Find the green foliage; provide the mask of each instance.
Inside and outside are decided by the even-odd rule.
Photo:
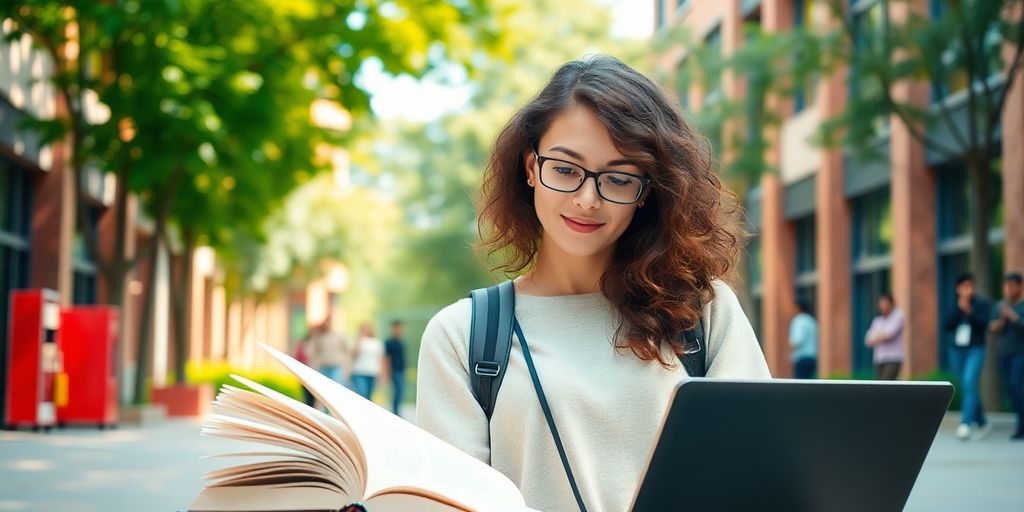
[[[258,237],[264,216],[296,185],[309,179],[318,169],[312,152],[319,142],[339,142],[338,135],[313,127],[309,115],[310,104],[316,97],[338,102],[358,117],[368,113],[368,96],[352,79],[365,60],[377,58],[388,72],[420,75],[444,61],[468,66],[474,53],[499,49],[504,37],[484,1],[476,0],[456,4],[410,0],[374,4],[349,0],[204,0],[96,2],[80,0],[3,2],[0,15],[15,21],[11,39],[26,33],[57,62],[52,81],[71,106],[69,116],[31,122],[49,141],[72,133],[73,171],[88,163],[118,175],[154,217],[168,216],[171,224],[198,237],[198,242],[228,248],[236,233]],[[64,58],[70,25],[77,27],[80,58]]]
[[[240,375],[297,400],[303,401],[300,381],[291,374],[283,371],[273,370],[249,371],[233,368],[225,363],[204,363],[200,365],[189,363],[186,369],[186,379],[188,384],[209,384],[213,385],[215,393],[219,392],[221,387],[226,384],[244,388],[242,384],[232,378],[232,374]]]
[[[745,42],[729,55],[723,54],[719,46],[708,45],[698,40],[684,27],[676,28],[657,42],[657,47],[665,49],[669,44],[682,42],[689,52],[672,77],[681,96],[690,94],[690,87],[696,87],[704,93],[704,100],[698,109],[688,113],[701,132],[710,137],[713,151],[722,161],[724,176],[748,184],[756,183],[762,173],[778,171],[766,162],[767,133],[778,129],[784,119],[769,101],[788,99],[814,85],[816,78],[829,72],[839,63],[836,59],[842,44],[837,33],[819,35],[798,27],[782,32],[766,32],[753,25],[744,28]],[[738,97],[730,97],[720,92],[723,73],[731,73],[744,83],[744,93]]]
[[[848,101],[840,114],[824,120],[815,142],[831,146],[840,145],[859,155],[877,155],[877,140],[891,115],[896,115],[914,128],[914,137],[947,158],[965,160],[992,144],[1002,107],[1005,88],[994,88],[989,81],[994,75],[1011,76],[1004,71],[1020,64],[1020,50],[1024,42],[1024,25],[1006,14],[1024,6],[1023,0],[939,2],[938,14],[912,12],[905,22],[890,22],[887,12],[891,6],[907,2],[881,0],[862,11],[851,13],[849,1],[828,0],[832,18],[841,21],[837,29],[797,28],[769,34],[758,27],[746,27],[745,42],[731,55],[722,55],[718,49],[695,39],[682,27],[665,34],[655,48],[682,43],[691,52],[672,81],[706,89],[715,87],[726,71],[745,81],[745,93],[739,98],[718,98],[704,105],[694,116],[701,130],[714,136],[730,124],[738,127],[716,149],[727,156],[726,171],[755,182],[762,172],[775,171],[766,164],[764,134],[777,128],[784,118],[768,108],[770,98],[790,99],[817,77],[825,77],[843,67],[850,69]],[[932,109],[920,103],[920,95],[900,99],[892,94],[894,84],[914,79],[940,88],[965,90],[968,97],[968,129],[957,128],[945,103],[937,102]],[[956,144],[941,144],[932,137],[941,130],[948,131]],[[1010,59],[1003,57],[1003,46],[1014,49]]]
[[[57,118],[28,120],[24,127],[37,129],[47,141],[67,137],[79,205],[86,201],[80,185],[86,166],[116,175],[120,188],[137,194],[143,208],[155,221],[154,241],[163,239],[169,228],[191,243],[214,246],[234,260],[244,260],[262,237],[265,219],[295,186],[310,179],[325,164],[314,157],[318,146],[345,142],[339,134],[314,126],[310,114],[311,103],[318,98],[341,104],[356,117],[369,115],[367,94],[352,79],[365,61],[376,58],[388,72],[420,75],[445,62],[468,66],[478,53],[501,50],[503,30],[483,0],[470,0],[458,3],[409,0],[366,2],[351,0],[126,0],[106,3],[92,0],[28,0],[0,3],[0,18],[12,21],[9,40],[28,34],[55,65],[50,78],[66,108]],[[92,235],[84,238],[116,305],[122,285],[145,250],[131,258],[125,245],[127,200],[114,204],[118,245],[110,256],[100,253]],[[138,371],[143,376],[147,370],[148,338],[141,336]],[[136,379],[136,401],[142,396],[141,378]],[[79,212],[79,225],[89,228]]]
[[[1012,20],[1008,14],[1024,7],[1024,0],[969,0],[956,2],[946,1],[936,3],[932,12],[912,12],[904,22],[891,22],[882,12],[892,4],[904,3],[884,1],[860,14],[842,16],[843,53],[839,56],[850,68],[850,94],[843,113],[823,125],[822,140],[829,144],[841,144],[855,152],[870,152],[889,116],[894,115],[911,128],[915,138],[947,159],[968,160],[973,153],[986,152],[993,142],[1004,102],[1006,88],[996,88],[991,83],[992,76],[1002,76],[1004,80],[1013,80],[1006,70],[1020,65],[1021,49],[1024,45],[1024,25],[1020,19]],[[905,99],[892,94],[893,85],[909,80],[920,81],[932,85],[932,91],[948,94],[962,90],[967,95],[966,131],[955,122],[947,104],[933,97],[931,106],[922,103],[919,94]],[[833,0],[829,3],[834,14],[844,12],[845,3]],[[935,137],[939,130],[948,131],[954,143],[942,142]],[[1004,44],[1012,49],[1009,60],[1003,54]]]

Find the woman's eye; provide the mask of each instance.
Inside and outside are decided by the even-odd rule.
[[[628,177],[622,176],[608,176],[607,181],[611,184],[617,186],[624,186],[632,184],[632,179]]]
[[[573,167],[562,166],[560,167],[555,167],[555,171],[560,174],[565,175],[572,175],[577,173],[577,170]]]

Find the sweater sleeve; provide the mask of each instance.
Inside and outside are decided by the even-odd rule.
[[[708,377],[744,379],[770,379],[771,377],[765,358],[754,332],[733,290],[722,281],[715,281],[715,299],[705,308],[704,321],[708,350]]]
[[[441,311],[430,320],[423,334],[418,362],[416,416],[418,426],[485,463],[490,464],[489,422],[472,393],[469,383],[468,360],[468,330],[470,319],[470,305],[468,299],[463,299]]]

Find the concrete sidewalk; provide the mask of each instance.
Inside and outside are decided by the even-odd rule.
[[[992,428],[983,439],[962,441],[955,437],[954,430],[958,424],[959,413],[948,413],[934,442],[906,506],[905,512],[1018,512],[1024,509],[1024,441],[1011,441],[1009,437],[1015,425],[1014,416],[1004,413],[988,414]]]
[[[244,444],[230,441],[199,437],[197,421],[169,421],[157,425],[141,428],[124,427],[111,431],[88,429],[57,430],[49,434],[24,432],[0,432],[0,511],[39,511],[72,510],[79,512],[133,512],[184,511],[201,488],[203,472],[224,465],[223,461],[201,460],[200,456],[239,450]],[[963,442],[954,437],[955,418],[951,415],[942,427],[929,455],[905,510],[911,512],[1018,512],[1024,509],[1024,442],[1009,442],[1010,424],[1003,419],[983,440]]]

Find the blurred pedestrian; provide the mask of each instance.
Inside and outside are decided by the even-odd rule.
[[[996,334],[1001,374],[1012,404],[1017,416],[1016,428],[1010,439],[1024,441],[1024,276],[1018,272],[1010,272],[1005,275],[1003,281],[1003,298],[994,309],[993,318],[989,325],[990,330]]]
[[[334,331],[330,326],[329,318],[316,327],[309,344],[309,359],[317,364],[317,369],[324,375],[338,383],[345,385],[345,368],[348,364],[349,356],[347,343],[343,335]]]
[[[904,318],[902,312],[895,307],[892,295],[888,293],[884,293],[878,297],[878,314],[873,320],[865,336],[865,344],[873,349],[873,360],[875,364],[876,378],[880,380],[897,380],[904,355]]]
[[[953,333],[952,344],[949,348],[949,360],[952,370],[960,384],[961,404],[961,422],[956,431],[957,438],[965,440],[972,436],[972,428],[977,427],[974,438],[979,439],[988,432],[989,426],[984,413],[980,395],[980,380],[985,358],[986,328],[991,318],[989,302],[975,293],[973,276],[967,272],[957,277],[955,283],[956,301],[946,313],[944,325],[946,331]]]
[[[404,343],[402,339],[402,322],[399,320],[394,320],[391,325],[391,336],[385,341],[385,350],[387,361],[386,370],[391,383],[392,397],[392,411],[398,416],[405,384],[405,370],[406,366],[405,362]]]
[[[812,379],[816,377],[818,348],[818,324],[811,310],[809,303],[804,298],[796,301],[798,312],[790,322],[789,339],[792,350],[791,357],[794,367],[794,377],[798,379]]]
[[[311,339],[311,330],[307,329],[306,335],[297,342],[294,354],[296,360],[312,368],[317,368],[316,364],[312,362],[309,356],[309,346]],[[305,404],[312,407],[315,403],[315,398],[309,390],[305,386],[300,384],[303,395],[303,400]]]
[[[369,323],[363,323],[360,327],[353,354],[352,375],[353,387],[356,392],[368,400],[372,398],[376,380],[384,371],[384,352],[383,343],[374,336],[373,330]]]

